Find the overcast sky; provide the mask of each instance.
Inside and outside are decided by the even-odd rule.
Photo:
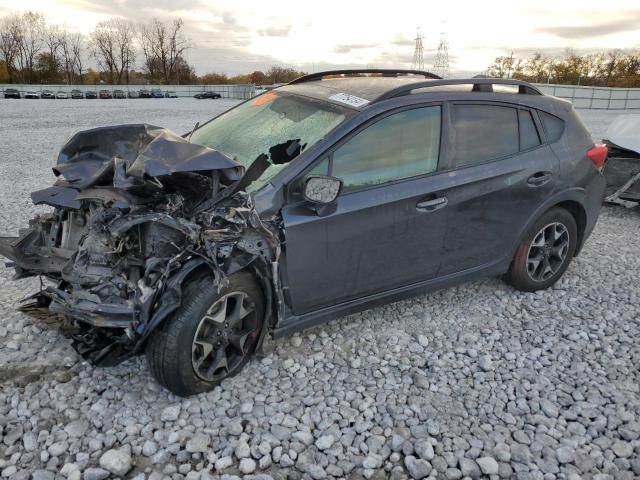
[[[52,24],[65,24],[70,30],[88,33],[96,23],[114,16],[143,21],[154,17],[165,20],[182,16],[194,47],[187,56],[199,75],[208,72],[243,73],[279,65],[310,71],[333,67],[363,66],[409,68],[412,61],[416,28],[420,26],[424,39],[424,58],[427,69],[432,66],[441,34],[446,34],[453,73],[476,73],[484,71],[496,56],[513,53],[525,56],[535,51],[560,52],[569,47],[580,52],[614,49],[640,49],[640,0],[564,0],[520,2],[516,1],[455,1],[399,0],[382,2],[337,0],[311,1],[289,0],[237,0],[233,1],[191,0],[0,0],[0,16],[16,9],[41,11]]]

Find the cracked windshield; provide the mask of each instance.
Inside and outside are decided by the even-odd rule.
[[[335,106],[301,97],[272,92],[268,92],[239,106],[204,125],[193,133],[191,142],[201,144],[219,151],[248,168],[261,153],[269,155],[271,164],[261,177],[250,185],[248,190],[256,190],[272,178],[300,153],[313,145],[344,120],[347,114],[345,110]]]

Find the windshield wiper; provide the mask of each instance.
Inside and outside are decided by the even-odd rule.
[[[190,142],[193,134],[198,128],[200,124],[199,120],[195,125],[191,132],[189,134],[187,141]]]

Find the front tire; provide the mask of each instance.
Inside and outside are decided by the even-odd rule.
[[[145,350],[151,372],[159,383],[177,395],[187,396],[211,390],[223,380],[238,373],[250,359],[256,347],[263,324],[265,304],[262,290],[250,273],[239,273],[228,277],[228,285],[217,293],[211,272],[200,272],[187,280],[183,287],[182,304],[150,338]]]
[[[569,211],[559,207],[554,207],[541,216],[533,225],[516,251],[507,276],[507,281],[518,290],[530,292],[548,288],[557,282],[567,269],[576,251],[578,238],[576,221]]]

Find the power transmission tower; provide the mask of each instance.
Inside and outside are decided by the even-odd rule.
[[[444,33],[442,33],[441,36],[435,61],[433,69],[433,73],[443,78],[446,78],[450,76],[450,67],[448,51],[448,42],[446,38]]]
[[[412,65],[411,68],[414,70],[424,70],[423,47],[423,42],[422,44],[423,37],[418,27],[415,42],[415,47]]]

